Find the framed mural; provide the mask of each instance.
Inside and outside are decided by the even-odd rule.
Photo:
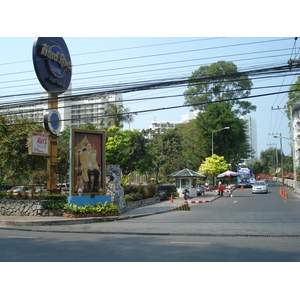
[[[72,143],[71,152],[72,162],[71,170],[72,174],[71,179],[71,196],[88,195],[93,195],[97,196],[106,194],[106,175],[105,152],[105,144],[106,140],[104,131],[94,130],[72,129]]]

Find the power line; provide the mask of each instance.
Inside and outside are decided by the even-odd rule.
[[[223,100],[217,100],[213,102],[203,102],[191,104],[185,104],[173,106],[156,108],[149,109],[145,110],[141,110],[128,113],[129,112],[120,113],[120,115],[126,115],[131,114],[136,115],[138,114],[151,112],[163,110],[177,109],[180,108],[201,105],[219,103],[224,102],[241,100],[245,99],[270,96],[275,95],[279,93],[286,93],[289,91],[282,91],[280,92],[269,93],[252,96],[242,97],[238,98],[234,98]],[[84,117],[80,119],[82,120],[87,119],[91,119],[95,118],[99,119],[103,118],[107,118],[115,116],[115,114],[110,114],[112,115],[103,115]],[[12,126],[25,125],[23,124],[8,124],[10,125],[4,124],[0,124],[2,126]],[[41,124],[44,122],[30,122],[26,124],[32,124],[41,123]],[[69,121],[73,120],[72,118],[70,119],[64,119],[60,121]],[[300,91],[300,90],[296,89],[295,91]]]

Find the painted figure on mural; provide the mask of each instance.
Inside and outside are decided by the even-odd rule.
[[[99,187],[98,186],[99,183],[100,169],[97,162],[97,151],[93,148],[91,142],[86,142],[85,147],[81,152],[79,156],[80,163],[82,172],[82,176],[83,182],[87,183],[88,190],[91,191],[98,191]]]

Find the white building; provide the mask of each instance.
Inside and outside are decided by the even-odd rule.
[[[161,129],[169,129],[173,128],[177,125],[181,123],[180,121],[152,121],[150,124],[150,129],[154,130]]]
[[[293,158],[295,166],[297,169],[300,165],[300,103],[296,103],[294,104],[293,104],[290,110],[291,118],[291,128],[293,144]]]
[[[123,99],[121,94],[105,94],[93,96],[73,96],[67,91],[63,96],[58,98],[58,110],[61,116],[62,122],[61,130],[65,130],[66,126],[78,127],[79,125],[83,125],[87,123],[91,123],[97,127],[103,119],[103,113],[109,103],[123,104]],[[43,124],[44,116],[48,109],[48,102],[46,97],[42,99],[37,99],[36,104],[31,100],[31,104],[27,104],[11,107],[0,106],[0,115],[10,118],[19,117],[25,117],[30,119],[33,121]]]
[[[198,110],[191,110],[186,114],[181,116],[181,121],[152,121],[149,128],[153,130],[160,129],[167,129],[174,128],[176,125],[184,123],[188,123],[191,120],[196,118],[199,112]]]
[[[255,156],[245,161],[248,162],[253,161],[258,159],[259,155],[259,153],[257,153],[257,124],[256,119],[251,117],[250,115],[245,115],[247,116],[243,116],[240,118],[246,121],[246,134],[248,138],[248,142],[250,146],[250,147],[254,152],[253,156]]]

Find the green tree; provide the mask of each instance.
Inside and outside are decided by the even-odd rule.
[[[205,145],[204,143],[201,143],[201,129],[198,125],[195,119],[187,123],[179,124],[177,128],[181,138],[181,153],[182,157],[180,160],[180,169],[187,168],[194,170],[197,170],[201,162],[206,156],[203,152],[203,149]]]
[[[5,171],[2,175],[5,180],[15,181],[17,184],[22,179],[31,180],[33,171],[42,170],[46,170],[46,159],[44,156],[30,155],[28,153],[28,142],[27,140],[29,131],[44,133],[45,131],[43,127],[37,123],[35,123],[28,119],[24,118],[15,118],[12,122],[3,117],[0,117],[0,169]]]
[[[148,142],[145,136],[145,132],[140,132],[137,130],[129,131],[131,130],[120,131],[118,127],[112,125],[108,130],[108,134],[106,146],[106,158],[107,164],[118,164],[122,170],[123,174],[127,175],[133,171],[144,172],[152,168],[152,164],[151,156],[148,150]]]
[[[106,116],[106,118],[107,126],[116,125],[114,126],[119,127],[125,122],[125,123],[129,123],[133,122],[133,117],[130,113],[129,109],[128,108],[124,108],[123,105],[120,105],[112,103],[110,104],[108,104],[108,105],[104,112],[104,116]]]
[[[200,140],[201,146],[199,146],[199,154],[203,160],[212,154],[212,140],[213,138],[213,153],[224,156],[227,161],[232,165],[233,171],[241,161],[251,156],[252,152],[247,141],[246,128],[246,122],[236,116],[234,112],[231,109],[231,104],[227,102],[223,102],[221,103],[213,103],[206,106],[206,110],[202,113],[199,113],[196,122],[199,129],[198,136]],[[227,130],[219,130],[226,127],[230,128]]]
[[[181,137],[179,133],[177,127],[172,129],[151,131],[150,136],[150,152],[153,156],[155,165],[154,169],[155,179],[157,183],[159,180],[159,174],[167,175],[177,170],[182,167],[182,156],[181,154],[182,150]]]
[[[204,162],[200,165],[199,169],[199,173],[211,178],[215,175],[219,174],[227,170],[228,170],[228,164],[225,159],[224,156],[219,156],[215,154],[214,154],[211,156],[206,158]]]
[[[289,99],[286,104],[287,104],[287,108],[286,113],[288,118],[290,119],[290,107],[295,103],[300,102],[300,76],[299,74],[297,81],[292,85],[291,85],[289,93],[288,92],[288,97]]]
[[[185,99],[185,103],[191,105],[197,109],[205,110],[207,104],[214,102],[225,101],[229,101],[236,115],[244,115],[256,109],[256,106],[252,105],[251,102],[238,100],[247,97],[250,95],[252,84],[251,80],[246,76],[237,71],[237,66],[232,62],[220,61],[207,66],[202,66],[197,70],[193,72],[188,85],[188,89],[184,92]]]

